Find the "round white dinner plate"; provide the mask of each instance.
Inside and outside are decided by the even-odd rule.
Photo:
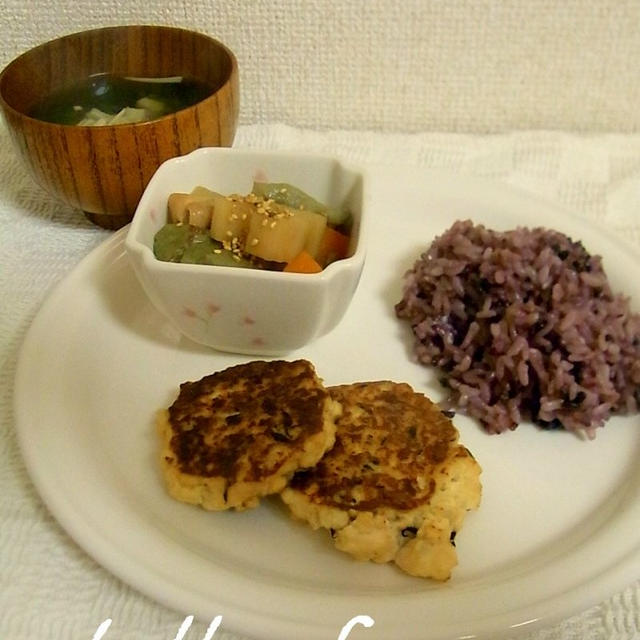
[[[357,562],[333,548],[327,534],[291,520],[277,498],[265,500],[257,509],[239,513],[211,513],[173,500],[166,495],[158,468],[154,413],[172,402],[180,384],[250,358],[219,353],[185,340],[151,307],[136,280],[123,249],[124,231],[120,231],[91,253],[50,295],[29,330],[21,352],[15,386],[15,411],[20,444],[28,470],[49,509],[78,544],[115,575],[165,605],[208,622],[222,615],[222,629],[269,640],[335,640],[354,616],[370,616],[373,626],[354,625],[349,640],[494,638],[548,624],[598,602],[640,577],[640,417],[613,418],[591,442],[564,432],[544,432],[528,424],[500,436],[486,435],[474,421],[458,415],[454,420],[464,442],[482,465],[483,499],[479,511],[470,513],[456,539],[460,564],[445,584],[406,576],[392,566]],[[400,299],[403,274],[435,236],[463,217],[502,230],[520,225],[553,227],[583,242],[588,251],[601,254],[613,287],[640,301],[640,269],[634,251],[603,230],[555,206],[505,186],[466,177],[402,168],[368,167],[372,212],[367,260],[359,288],[343,322],[328,335],[289,356],[310,359],[327,385],[379,379],[406,381],[435,400],[444,398],[433,371],[412,361],[410,327],[394,318],[394,304]]]

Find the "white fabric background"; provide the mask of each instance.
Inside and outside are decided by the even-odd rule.
[[[224,41],[237,53],[241,72],[241,117],[244,124],[279,122],[308,127],[416,131],[426,130],[483,132],[538,128],[564,130],[640,132],[640,34],[640,3],[635,0],[383,0],[156,0],[150,3],[134,0],[1,0],[0,5],[0,66],[33,44],[77,30],[92,27],[124,23],[170,24],[202,30]]]
[[[0,0],[0,68],[31,45],[80,29],[116,24],[153,23],[195,28],[220,38],[237,53],[241,74],[241,125],[235,146],[313,150],[338,154],[353,161],[403,163],[483,176],[539,193],[615,230],[640,246],[640,2],[633,0],[363,0],[336,2],[325,0],[160,0],[145,3],[138,0]],[[0,398],[0,639],[90,640],[103,619],[114,619],[105,640],[162,640],[174,638],[184,616],[153,603],[103,570],[68,538],[34,493],[17,448],[12,411],[13,378],[21,340],[47,293],[90,250],[110,235],[86,222],[82,215],[50,200],[29,178],[11,151],[5,130],[0,128]],[[630,640],[640,638],[640,585],[639,581],[605,601],[552,627],[525,634],[525,640]],[[207,625],[195,623],[185,640],[202,640]],[[238,640],[222,627],[215,639]],[[366,630],[351,636],[366,639]]]
[[[174,638],[184,617],[150,601],[102,569],[70,540],[47,511],[32,488],[17,447],[11,404],[15,367],[21,341],[47,292],[91,249],[108,237],[110,233],[90,226],[81,214],[53,202],[34,185],[11,153],[0,154],[0,349],[0,576],[0,638],[10,640],[89,640],[105,618],[114,620],[105,640],[166,640]],[[459,173],[483,176],[540,194],[608,227],[640,245],[640,136],[619,135],[589,136],[551,132],[523,132],[490,136],[451,134],[392,134],[335,130],[323,132],[277,125],[244,125],[237,134],[236,147],[305,150],[336,154],[354,162],[408,163],[414,166],[443,168]],[[525,634],[523,640],[632,640],[640,638],[640,580],[604,602],[555,625]],[[185,640],[203,640],[207,624],[194,624]],[[224,630],[224,624],[214,637],[221,640],[241,640]],[[7,148],[8,136],[0,128],[0,148]],[[350,637],[366,639],[366,630],[354,630]]]

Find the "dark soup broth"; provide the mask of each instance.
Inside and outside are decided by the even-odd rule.
[[[122,124],[152,120],[188,107],[206,98],[217,89],[213,86],[190,77],[162,78],[134,78],[111,74],[96,74],[47,96],[32,109],[29,115],[37,119],[59,124],[79,125]]]

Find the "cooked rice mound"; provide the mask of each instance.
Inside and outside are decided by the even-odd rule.
[[[459,221],[432,243],[406,275],[403,298],[395,307],[397,316],[410,322],[415,339],[415,354],[420,362],[438,368],[441,384],[451,392],[447,404],[481,421],[488,433],[499,433],[516,428],[521,421],[529,420],[544,428],[560,428],[593,436],[611,415],[637,412],[640,405],[640,315],[631,311],[628,299],[612,292],[599,256],[589,254],[581,244],[554,230],[518,228],[507,232],[494,231],[468,221]]]

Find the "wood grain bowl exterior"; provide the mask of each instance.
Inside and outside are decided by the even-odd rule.
[[[177,28],[157,26],[124,26],[98,29],[69,35],[36,47],[17,58],[0,73],[0,102],[12,139],[36,181],[51,194],[72,206],[83,210],[89,219],[103,227],[115,229],[129,222],[146,185],[157,168],[163,161],[204,146],[232,146],[239,113],[239,87],[237,62],[232,52],[219,42],[206,35]],[[196,105],[154,121],[136,124],[94,127],[59,125],[37,120],[26,115],[40,99],[55,90],[94,73],[106,72],[146,77],[192,76],[218,87],[213,94]]]

